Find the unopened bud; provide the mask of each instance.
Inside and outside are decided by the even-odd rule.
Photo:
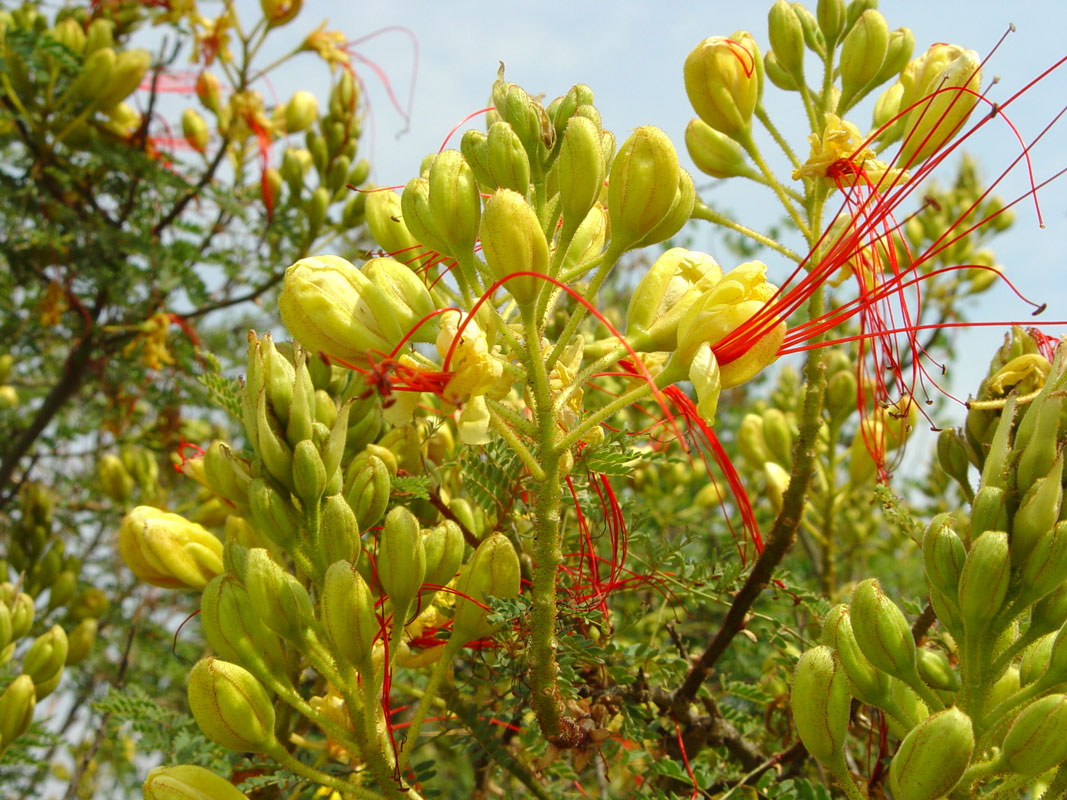
[[[378,575],[383,589],[393,603],[395,613],[404,613],[416,597],[425,577],[426,569],[425,553],[418,521],[408,509],[398,506],[387,515],[379,541],[377,564]]]
[[[149,772],[143,785],[143,800],[248,800],[247,795],[241,792],[230,782],[202,767],[191,765],[158,766]]]
[[[816,16],[819,27],[828,44],[834,44],[843,31],[846,19],[845,5],[844,0],[818,0],[816,11]]]
[[[307,631],[308,626],[313,617],[313,607],[307,591],[303,585],[274,561],[266,549],[252,548],[248,552],[245,568],[245,584],[253,606],[261,616],[265,625],[280,636],[293,641],[300,641]]]
[[[633,247],[646,247],[669,239],[679,232],[691,219],[696,200],[696,191],[692,178],[686,170],[680,168],[678,182],[673,202],[667,212],[655,226],[650,230]]]
[[[1058,693],[1049,695],[1036,701],[1022,711],[1013,723],[1004,738],[1001,751],[1001,764],[1015,773],[1035,776],[1047,771],[1067,760],[1067,736],[1063,736],[1067,723],[1067,694]]]
[[[401,197],[394,191],[386,189],[377,189],[367,193],[365,213],[367,225],[374,239],[387,254],[396,255],[404,260],[413,257],[414,253],[409,252],[419,244],[404,223]]]
[[[196,83],[196,93],[198,98],[203,105],[215,114],[219,112],[219,105],[221,97],[221,85],[218,78],[212,73],[205,71],[198,76]]]
[[[969,486],[969,473],[970,465],[964,440],[957,430],[953,428],[945,428],[940,432],[937,442],[937,456],[940,467],[948,476],[954,479],[962,486]]]
[[[37,699],[43,699],[54,687],[66,661],[69,647],[66,632],[58,625],[54,625],[51,629],[37,638],[23,657],[22,669],[23,673],[29,675],[37,688]]]
[[[456,603],[451,637],[462,644],[492,635],[498,627],[488,622],[489,610],[486,604],[490,598],[509,599],[517,597],[519,593],[521,572],[518,557],[511,542],[502,534],[493,533],[481,543],[468,563],[463,569],[456,583]]]
[[[88,654],[96,638],[98,630],[98,623],[96,619],[88,618],[78,623],[68,636],[68,649],[65,664],[67,666],[74,666],[81,662]]]
[[[548,273],[548,244],[536,214],[521,194],[505,189],[495,192],[486,202],[481,225],[481,238],[483,254],[495,280],[500,280],[519,272]],[[541,284],[536,277],[527,275],[509,280],[503,285],[520,304],[530,304],[536,297]]]
[[[680,170],[676,153],[670,140],[662,130],[653,126],[637,127],[620,148],[611,165],[608,189],[608,201],[613,247],[619,249],[629,248],[649,234],[671,210],[679,190]]]
[[[210,134],[205,121],[194,109],[188,108],[183,111],[181,120],[183,135],[188,143],[199,153],[204,153],[210,138]]]
[[[565,222],[576,225],[583,220],[601,193],[605,176],[605,165],[599,127],[592,121],[582,116],[574,116],[567,122],[558,157],[558,175],[560,199]]]
[[[120,552],[125,563],[138,578],[153,585],[165,588],[179,588],[202,589],[211,578],[222,572],[222,544],[220,540],[198,524],[188,521],[184,517],[147,506],[139,506],[127,514],[122,523],[119,534]]]
[[[290,133],[296,133],[305,130],[318,118],[318,102],[315,96],[307,90],[297,90],[286,105],[284,118],[286,131]]]
[[[446,247],[439,252],[459,259],[473,252],[474,244],[478,236],[481,202],[478,187],[473,172],[460,152],[456,150],[444,150],[435,157],[428,176],[428,209],[432,219],[436,236]]]
[[[908,623],[900,609],[885,595],[876,579],[868,579],[857,585],[852,596],[850,611],[853,631],[858,645],[871,664],[892,676],[906,681],[916,674],[915,646]]]
[[[198,726],[207,737],[222,747],[240,752],[268,753],[279,746],[274,734],[274,711],[268,694],[252,674],[238,665],[210,657],[198,662],[189,673],[188,696],[191,711]]]
[[[351,562],[339,561],[332,564],[326,571],[322,592],[321,607],[322,621],[328,637],[338,653],[351,663],[361,669],[370,663],[374,641],[379,633],[380,626],[374,612],[374,598],[364,579]],[[365,681],[372,676],[364,676]]]
[[[773,460],[763,432],[764,419],[761,415],[750,413],[745,415],[739,427],[737,438],[738,445],[742,455],[751,467],[757,469],[761,468],[763,463]]]
[[[697,115],[709,126],[730,137],[737,138],[748,134],[753,113],[760,94],[760,53],[751,37],[747,37],[742,45],[739,31],[730,38],[715,36],[704,40],[687,56],[684,68],[686,92]]]
[[[935,800],[948,794],[959,781],[970,762],[974,747],[974,735],[971,719],[963,712],[953,706],[922,721],[905,737],[892,760],[890,768],[890,786],[896,800]]]
[[[528,155],[523,144],[509,123],[501,121],[494,124],[489,130],[486,142],[487,146],[486,156],[491,186],[498,188],[507,188],[525,196],[530,187],[530,164]]]
[[[840,61],[842,93],[839,109],[843,113],[864,91],[880,72],[888,51],[889,41],[889,29],[884,16],[873,8],[862,13],[843,40]]]
[[[693,118],[686,127],[685,136],[686,147],[697,168],[706,174],[721,179],[738,176],[745,176],[753,174],[745,159],[744,151],[736,141],[714,129],[698,118]]]
[[[29,675],[19,674],[7,687],[0,697],[0,753],[27,730],[32,721],[36,698],[34,682]]]
[[[955,692],[961,688],[961,681],[944,653],[919,647],[917,651],[917,667],[921,678],[929,686],[940,691]]]
[[[910,112],[903,122],[903,141],[898,159],[900,165],[905,168],[921,163],[943,147],[960,131],[977,103],[977,95],[981,87],[981,59],[975,51],[954,46],[941,44],[935,45],[925,54],[908,66],[902,80],[910,74],[911,82],[905,81],[905,93],[902,99],[902,108],[918,103]]]
[[[800,19],[794,9],[787,0],[776,0],[768,15],[768,31],[770,43],[779,65],[799,82],[803,82],[804,36],[804,32]]]
[[[793,435],[789,422],[784,413],[776,408],[769,408],[763,415],[763,435],[769,449],[775,461],[779,464],[787,466],[792,463]]]
[[[1012,565],[1017,566],[1023,563],[1041,540],[1049,535],[1059,518],[1063,494],[1062,481],[1063,458],[1062,453],[1046,477],[1038,479],[1026,492],[1012,520],[1011,533],[1011,549]]]
[[[824,765],[835,765],[842,756],[848,725],[851,701],[849,680],[837,654],[828,647],[820,645],[807,650],[797,663],[791,695],[791,707],[798,734],[808,752]]]
[[[1003,605],[1010,582],[1011,562],[1008,545],[1008,534],[998,531],[987,531],[972,542],[959,581],[959,606],[968,636],[977,636],[992,620]]]
[[[990,486],[982,486],[975,495],[971,510],[971,539],[976,538],[987,530],[1007,530],[1009,521],[1007,512],[1005,492],[1002,488]]]
[[[924,536],[922,544],[924,568],[931,585],[954,602],[958,602],[958,585],[967,555],[965,546],[960,538],[951,527],[951,517],[946,513],[933,518]]]
[[[117,503],[123,503],[130,499],[134,486],[134,480],[127,470],[118,456],[113,454],[104,454],[97,463],[97,473],[105,493]]]
[[[899,75],[905,68],[911,58],[914,48],[914,33],[908,28],[902,27],[892,31],[889,35],[887,51],[881,68],[873,81],[873,85],[877,86]]]
[[[1040,538],[1022,563],[1021,578],[1017,603],[1027,605],[1044,597],[1067,580],[1067,522],[1059,522],[1053,529]]]
[[[1067,584],[1063,584],[1031,607],[1029,632],[1034,636],[1038,636],[1056,631],[1067,621]]]
[[[201,599],[201,624],[206,638],[215,654],[228,661],[232,661],[261,674],[283,675],[286,669],[285,650],[280,640],[265,627],[262,610],[255,608],[248,592],[238,579],[231,574],[218,576],[206,586]]]
[[[824,621],[822,632],[822,643],[835,650],[849,679],[852,693],[860,702],[884,709],[892,703],[891,692],[891,679],[888,674],[874,667],[863,654],[856,641],[851,624],[848,604],[839,604],[831,609]]]
[[[463,558],[465,543],[461,529],[454,521],[448,520],[422,534],[426,565],[424,583],[433,586],[445,586],[454,578]]]
[[[135,90],[140,84],[151,63],[151,55],[147,50],[135,48],[123,51],[116,56],[114,67],[111,73],[108,87],[97,97],[96,106],[102,109],[109,109],[123,100]]]
[[[380,520],[388,505],[390,490],[390,473],[385,463],[375,455],[368,455],[364,458],[354,461],[349,473],[350,479],[346,480],[344,496],[357,518],[361,531],[373,526]]]

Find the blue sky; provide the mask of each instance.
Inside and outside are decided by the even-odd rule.
[[[423,156],[437,150],[451,127],[485,104],[499,61],[505,64],[507,78],[551,100],[578,81],[592,86],[605,124],[621,141],[636,125],[656,124],[672,135],[686,163],[682,131],[693,114],[685,96],[680,67],[688,51],[704,37],[747,28],[765,48],[767,2],[741,2],[544,2],[523,4],[415,2],[365,3],[307,0],[301,18],[308,23],[324,18],[354,39],[390,26],[406,26],[419,42],[410,128],[391,106],[382,85],[367,66],[356,66],[367,84],[371,110],[363,150],[373,161],[372,179],[380,184],[402,184],[414,175]],[[906,25],[914,31],[917,51],[936,41],[950,41],[987,54],[1011,23],[1017,25],[984,72],[984,85],[994,74],[1002,79],[990,97],[1004,99],[1066,53],[1067,4],[1053,0],[1013,3],[976,0],[967,3],[895,0],[880,4],[891,28]],[[1046,229],[1039,229],[1031,202],[1020,206],[1015,229],[995,242],[996,253],[1021,291],[1050,306],[1045,319],[1067,319],[1067,289],[1063,256],[1067,242],[1067,176],[1040,194]],[[706,199],[756,228],[780,215],[768,191],[741,182],[701,180],[690,166]],[[399,98],[406,103],[414,65],[412,42],[402,33],[386,31],[358,45],[358,52],[385,70]],[[1067,66],[1028,92],[1014,107],[1010,116],[1027,140],[1037,133],[1064,104]],[[975,385],[1002,330],[969,330],[960,339],[955,385],[964,393]],[[764,103],[796,150],[806,153],[806,129],[798,96],[768,86]],[[987,179],[998,174],[1020,150],[1006,125],[999,125],[973,144]],[[1036,175],[1047,176],[1067,165],[1067,120],[1033,154]],[[1001,286],[986,295],[972,317],[988,319],[1024,319],[1028,311]],[[324,70],[309,63],[273,79],[280,98],[297,87],[318,91]],[[1005,184],[1002,194],[1013,196],[1027,187],[1022,170]],[[708,231],[697,227],[693,244],[712,249]],[[861,129],[870,124],[870,103],[853,116]],[[784,275],[788,265],[767,257],[770,274]]]

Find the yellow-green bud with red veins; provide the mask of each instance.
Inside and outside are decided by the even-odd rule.
[[[507,189],[499,189],[486,201],[480,229],[482,251],[494,280],[498,281],[520,272],[547,273],[549,261],[547,240],[534,211],[521,194]],[[526,275],[508,280],[503,286],[520,304],[526,305],[534,301],[543,282],[535,277]]]
[[[975,744],[973,728],[970,718],[958,708],[952,707],[929,717],[922,721],[905,737],[892,760],[890,768],[890,786],[896,800],[935,800],[948,794],[957,784],[970,763]]]
[[[265,625],[280,636],[293,641],[299,641],[303,639],[314,616],[312,603],[305,587],[292,575],[275,562],[266,549],[253,548],[248,551],[244,580],[252,605],[261,615]]]
[[[383,589],[393,603],[394,613],[401,613],[411,607],[424,581],[426,570],[425,552],[418,520],[406,507],[398,506],[387,515],[379,541],[379,549],[376,563],[378,576]]]
[[[361,553],[359,524],[356,515],[342,495],[334,494],[326,497],[323,506],[321,521],[325,559],[325,563],[330,564],[343,560],[357,563]]]
[[[221,747],[240,752],[269,753],[281,747],[274,734],[274,710],[267,692],[251,673],[238,665],[208,656],[201,660],[190,671],[188,682],[188,698],[192,714],[198,726],[206,736]]]
[[[560,200],[565,223],[577,226],[586,216],[600,195],[605,177],[605,162],[602,146],[599,126],[584,116],[572,116],[567,123],[560,147],[557,170]]]
[[[738,32],[730,37],[715,36],[703,40],[686,58],[684,68],[685,88],[691,104],[699,117],[712,128],[732,138],[741,140],[749,134],[752,116],[761,93],[762,59],[758,48],[748,33]]]
[[[679,169],[679,175],[678,186],[671,207],[661,220],[641,239],[633,246],[638,248],[649,246],[669,239],[679,232],[691,218],[696,200],[696,194],[695,185],[689,173],[683,169]]]
[[[740,176],[749,176],[754,174],[745,159],[745,152],[736,141],[714,129],[698,118],[693,118],[686,127],[685,136],[686,147],[697,168],[709,176],[722,179]]]
[[[843,40],[840,59],[840,65],[842,93],[839,107],[842,111],[850,106],[874,80],[881,70],[889,48],[889,30],[885,17],[873,8],[863,12]]]
[[[486,139],[486,164],[489,173],[490,185],[496,188],[507,188],[525,196],[530,187],[530,162],[525,148],[511,126],[506,122],[501,121],[492,125]],[[472,172],[477,178],[477,172],[471,165]]]
[[[422,535],[426,564],[424,583],[433,586],[446,586],[455,576],[462,562],[465,549],[465,541],[459,525],[451,520],[446,520],[442,523],[424,531]]]
[[[279,309],[284,323],[296,341],[312,354],[324,353],[361,365],[367,364],[368,354],[389,354],[400,341],[434,310],[434,303],[424,283],[408,266],[388,258],[371,259],[359,269],[338,256],[322,256],[302,259],[287,269],[283,289],[279,297]],[[418,326],[410,341],[426,342],[435,340],[436,331],[432,321]]]
[[[321,619],[328,638],[341,656],[360,669],[370,663],[375,639],[379,635],[380,626],[374,612],[374,598],[366,582],[350,561],[337,561],[327,569],[324,580],[321,601]]]
[[[1040,599],[1067,581],[1067,521],[1059,523],[1042,537],[1036,543],[1021,565],[1019,596],[1013,601],[1021,605],[1028,605]]]
[[[346,500],[356,516],[361,530],[365,530],[377,523],[385,512],[388,505],[391,481],[389,468],[384,461],[375,455],[369,454],[363,458],[357,459],[350,465],[343,493]]]
[[[722,278],[722,269],[712,257],[706,254],[681,248],[672,248],[658,257],[649,270],[641,279],[633,291],[627,312],[626,337],[635,350],[647,352],[673,350],[677,345],[677,332],[679,323],[693,304]]]
[[[853,695],[862,703],[889,710],[893,705],[891,694],[891,679],[888,674],[875,668],[864,656],[857,643],[852,629],[848,604],[839,604],[831,609],[824,621],[822,632],[822,643],[835,650],[849,679]]]
[[[981,89],[981,59],[975,51],[953,45],[939,44],[933,46],[922,56],[908,64],[901,76],[904,87],[900,108],[902,112],[917,102],[904,119],[901,130],[902,142],[898,162],[903,167],[920,164],[950,142],[963,127],[977,103],[977,96]]]
[[[231,574],[217,576],[206,586],[201,598],[201,622],[206,639],[215,653],[226,660],[238,663],[258,674],[284,675],[286,668],[286,655],[281,641],[264,626],[262,612],[254,605],[245,587]]]
[[[1029,555],[1054,527],[1059,518],[1063,497],[1061,478],[1063,466],[1063,458],[1062,453],[1046,477],[1040,478],[1026,490],[1012,519],[1011,532],[1011,553],[1013,566],[1018,566],[1025,562]]]
[[[452,629],[452,639],[460,646],[470,641],[490,636],[500,627],[489,622],[488,599],[513,599],[519,595],[521,573],[519,559],[512,544],[503,534],[493,533],[482,541],[456,581],[456,601]]]
[[[428,174],[428,209],[436,238],[445,244],[445,249],[438,252],[455,258],[462,258],[471,254],[478,236],[481,202],[477,181],[471,168],[458,150],[450,149],[441,152],[434,158]]]
[[[928,527],[922,542],[923,562],[927,577],[932,586],[954,602],[958,602],[958,585],[967,555],[963,542],[953,529],[950,515],[943,514],[935,517]]]
[[[1023,710],[1012,724],[1004,738],[1001,749],[1000,766],[1019,774],[1036,776],[1049,770],[1067,760],[1067,737],[1063,734],[1067,726],[1067,694],[1058,693],[1046,696],[1034,702]]]
[[[1000,610],[1006,598],[1011,576],[1011,563],[1007,534],[1001,531],[987,531],[972,542],[960,577],[958,589],[960,611],[968,635],[976,637],[993,619]]]
[[[211,579],[223,571],[222,556],[222,542],[203,527],[180,516],[147,506],[138,506],[126,515],[121,525],[119,535],[119,549],[124,562],[139,579],[147,583],[164,588],[202,589]]]
[[[852,697],[849,679],[838,655],[829,647],[821,645],[809,649],[801,656],[796,666],[790,698],[794,721],[799,737],[810,754],[823,764],[829,766],[836,765],[843,756]]]
[[[230,782],[202,767],[191,765],[158,766],[149,772],[142,788],[143,800],[248,800],[247,795],[241,792]]]
[[[908,623],[900,609],[885,595],[876,579],[868,579],[858,584],[853,593],[850,608],[852,629],[861,651],[871,664],[892,676],[906,681],[916,674],[916,649]]]
[[[620,253],[645,238],[672,210],[679,192],[680,182],[680,169],[676,152],[669,138],[662,130],[653,126],[642,126],[637,128],[619,149],[611,164],[608,187],[608,207],[612,240],[611,248]]]

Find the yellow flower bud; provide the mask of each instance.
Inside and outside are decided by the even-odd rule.
[[[981,78],[980,58],[976,52],[953,45],[939,44],[933,46],[923,55],[909,63],[901,77],[904,88],[900,105],[902,110],[916,103],[903,121],[902,132],[903,139],[899,161],[903,167],[921,163],[947,144],[963,126],[977,103],[977,94],[980,90]]]
[[[451,149],[442,151],[433,159],[428,178],[428,209],[436,237],[445,244],[445,248],[438,251],[458,259],[472,254],[478,232],[481,209],[481,201],[478,186],[473,172],[460,152]]]
[[[221,85],[219,79],[212,73],[203,70],[198,77],[196,83],[196,94],[201,103],[213,113],[218,114],[221,95]]]
[[[147,506],[138,506],[126,515],[120,528],[119,537],[120,552],[125,563],[138,578],[153,585],[168,588],[202,589],[209,580],[223,571],[221,541],[201,526],[178,515]]]
[[[497,188],[507,188],[525,196],[530,187],[530,167],[529,158],[522,142],[509,124],[502,121],[492,125],[486,138],[486,161],[491,185]]]
[[[110,77],[109,85],[98,97],[96,104],[98,108],[109,109],[123,100],[137,88],[141,82],[151,63],[151,54],[146,50],[138,48],[121,52],[116,57],[114,67]]]
[[[0,697],[0,753],[26,731],[32,721],[36,698],[34,682],[29,675],[19,674],[7,687]]]
[[[67,658],[69,646],[66,633],[60,625],[54,625],[51,629],[37,638],[23,657],[22,671],[31,677],[37,689],[37,699],[43,699],[51,690],[44,691],[43,688],[59,677]]]
[[[566,124],[558,158],[558,175],[560,198],[565,222],[576,224],[585,218],[603,189],[605,163],[602,149],[599,126],[583,116],[574,116]]]
[[[134,487],[134,480],[127,470],[118,456],[114,454],[104,454],[97,463],[97,473],[105,493],[113,500],[118,503],[123,503],[129,499]]]
[[[489,598],[511,599],[518,596],[520,585],[520,566],[518,557],[511,542],[501,533],[493,533],[481,543],[468,563],[463,569],[456,583],[457,596],[451,636],[461,644],[492,635],[498,627],[488,623],[489,610],[485,607]]]
[[[62,44],[75,54],[80,56],[84,52],[86,44],[86,33],[80,24],[71,17],[66,17],[57,24],[51,34],[54,39]]]
[[[620,148],[611,165],[608,188],[608,202],[613,248],[620,251],[631,247],[651,232],[671,210],[679,190],[680,172],[676,151],[668,136],[660,129],[653,126],[641,126],[636,129]]]
[[[970,762],[974,747],[973,727],[970,718],[959,709],[952,707],[929,717],[918,724],[903,740],[890,765],[890,783],[894,797],[900,800],[934,800],[948,794],[959,781]]]
[[[288,23],[298,14],[302,6],[303,0],[260,0],[261,9],[268,24],[268,28],[276,27]]]
[[[326,570],[321,599],[321,617],[328,637],[338,653],[358,668],[364,668],[371,660],[374,641],[380,631],[380,625],[374,613],[374,598],[364,579],[349,561],[337,561]]]
[[[238,665],[210,657],[199,661],[189,673],[188,696],[191,711],[198,726],[207,737],[222,747],[240,752],[268,753],[279,746],[274,734],[274,711],[268,694],[252,674]]]
[[[279,306],[283,322],[297,341],[311,353],[325,353],[360,364],[367,363],[368,353],[389,354],[396,344],[434,309],[433,301],[421,279],[405,265],[387,258],[371,259],[359,269],[336,255],[299,260],[287,269]],[[433,341],[435,333],[431,324],[421,325],[412,337],[412,341]]]
[[[149,772],[143,785],[143,800],[248,800],[247,796],[241,792],[230,782],[202,767],[190,765],[156,767]]]
[[[845,37],[842,46],[840,62],[842,92],[839,108],[843,110],[848,108],[864,91],[879,73],[886,58],[889,44],[889,30],[884,15],[872,8],[863,12]]]
[[[290,133],[296,133],[305,130],[318,118],[318,102],[315,96],[307,90],[299,90],[293,94],[285,108],[284,118],[286,131]]]
[[[506,189],[499,189],[486,201],[480,232],[483,254],[495,280],[520,272],[546,273],[548,268],[548,245],[535,212],[519,193]],[[508,280],[504,286],[519,303],[526,304],[533,302],[540,288],[540,280],[530,275]]]
[[[419,523],[415,516],[403,506],[397,506],[387,516],[380,536],[377,563],[378,576],[383,589],[393,604],[394,614],[404,614],[417,596],[425,576],[426,566],[425,555]]]
[[[98,629],[98,621],[92,617],[81,621],[68,636],[68,649],[65,664],[67,666],[73,666],[84,660],[96,638]]]
[[[418,243],[404,223],[401,198],[394,190],[380,189],[367,193],[365,214],[367,226],[373,238],[386,253],[394,255],[402,261],[407,262],[420,254],[414,251]]]
[[[797,13],[787,0],[776,0],[768,15],[768,32],[771,46],[781,67],[796,80],[803,81],[804,31]]]
[[[204,153],[210,138],[209,131],[203,118],[192,108],[188,108],[183,111],[181,120],[184,137],[197,152]]]
[[[716,178],[726,178],[754,174],[746,163],[744,151],[736,141],[712,128],[698,118],[693,118],[687,126],[685,133],[686,147],[695,164],[702,172]]]
[[[697,115],[712,128],[732,138],[738,138],[749,131],[754,110],[760,95],[761,56],[753,40],[746,33],[738,32],[730,38],[716,36],[705,39],[687,56],[684,68],[686,92]]]
[[[807,650],[797,663],[791,695],[793,717],[799,735],[809,753],[825,765],[835,764],[841,757],[847,732],[851,698],[849,680],[837,654],[828,647],[821,645]]]

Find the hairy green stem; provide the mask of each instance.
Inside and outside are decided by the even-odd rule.
[[[697,200],[692,215],[692,219],[701,219],[732,230],[775,251],[797,263],[801,261],[802,257],[783,245],[766,235],[747,227],[712,209],[701,201]]]

